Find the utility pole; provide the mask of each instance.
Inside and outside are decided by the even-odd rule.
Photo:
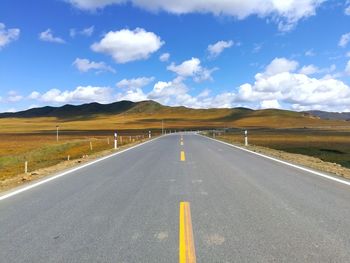
[[[58,143],[59,139],[59,125],[56,125],[56,140]]]

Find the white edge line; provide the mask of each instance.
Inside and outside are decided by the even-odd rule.
[[[331,180],[350,186],[350,181],[345,180],[338,178],[319,172],[303,167],[284,161],[275,158],[259,153],[241,147],[225,142],[215,139],[199,134],[201,136],[214,141],[219,142],[238,149],[254,154],[273,161],[287,165],[312,174]]]
[[[99,162],[105,160],[133,149],[141,146],[145,144],[156,140],[162,137],[162,136],[155,138],[142,143],[138,144],[126,149],[117,152],[90,162],[85,164],[69,170],[39,181],[35,183],[25,186],[6,194],[2,195],[0,195],[0,201],[4,200],[11,197],[34,188],[51,181],[84,168]]]

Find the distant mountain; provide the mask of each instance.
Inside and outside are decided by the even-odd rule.
[[[342,126],[347,125],[344,120],[350,117],[343,114],[320,112],[297,112],[285,110],[273,109],[255,110],[240,107],[236,108],[222,108],[196,109],[179,106],[175,107],[162,105],[152,100],[137,102],[121,101],[108,104],[92,103],[80,105],[65,105],[61,107],[48,107],[36,108],[14,113],[0,113],[0,128],[2,132],[7,131],[18,131],[20,127],[28,128],[27,123],[27,119],[31,118],[30,123],[34,125],[29,128],[35,131],[39,126],[41,130],[51,130],[57,123],[61,124],[62,129],[77,130],[110,130],[119,127],[119,129],[154,129],[159,127],[160,123],[164,122],[167,127],[178,128],[200,127],[204,128],[213,127],[270,128],[300,128],[330,126]],[[337,120],[323,120],[325,118],[337,118]],[[51,117],[43,120],[42,117]],[[6,118],[12,118],[8,121]],[[7,124],[2,126],[1,123]]]
[[[343,113],[335,112],[331,112],[312,110],[314,111],[309,111],[305,112],[307,113],[320,118],[322,119],[329,120],[343,120],[350,121],[350,112],[341,112]]]
[[[101,114],[118,114],[129,110],[145,102],[142,102],[121,101],[109,104],[91,103],[75,106],[77,105],[69,105],[69,104],[59,107],[53,107],[49,106],[38,108],[34,108],[27,110],[18,112],[10,113],[0,113],[0,118],[22,118],[45,117],[70,118],[85,116],[91,116]]]

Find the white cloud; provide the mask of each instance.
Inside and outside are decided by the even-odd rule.
[[[343,34],[340,39],[338,45],[341,47],[346,47],[350,40],[350,31],[349,33]]]
[[[299,71],[300,74],[311,75],[319,72],[320,70],[315,65],[309,64],[311,65],[303,66]]]
[[[0,50],[7,45],[12,42],[18,39],[20,35],[20,29],[16,28],[12,28],[6,29],[6,28],[5,24],[1,23],[0,24]]]
[[[140,78],[124,79],[122,80],[117,83],[116,85],[118,88],[122,88],[130,90],[136,90],[148,85],[149,84],[154,81],[154,77],[138,77]]]
[[[170,56],[170,54],[168,53],[162,53],[164,54],[160,55],[159,60],[163,62],[167,62],[169,60]]]
[[[224,50],[225,49],[232,47],[232,45],[235,43],[231,40],[227,41],[221,41],[223,40],[216,42],[215,44],[209,45],[207,49],[209,53],[210,57],[214,58],[220,55]]]
[[[106,103],[114,101],[115,97],[113,95],[113,91],[111,88],[107,87],[80,86],[75,89],[71,91],[67,90],[66,91],[62,91],[58,89],[52,89],[41,95],[38,99],[39,100],[44,102],[53,103],[63,104],[68,103],[80,103],[95,102]]]
[[[78,30],[74,28],[70,29],[70,31],[69,32],[71,37],[73,38],[78,35],[85,36],[89,37],[90,36],[93,34],[95,28],[93,27],[95,26],[90,26],[92,27],[85,28],[81,30]]]
[[[343,111],[349,108],[348,106],[350,102],[350,87],[341,81],[333,78],[323,78],[319,79],[310,77],[304,74],[298,73],[294,73],[295,68],[291,66],[288,70],[286,66],[286,71],[279,71],[274,74],[266,74],[265,72],[256,74],[254,84],[247,83],[240,86],[237,95],[236,101],[249,102],[253,104],[259,102],[276,100],[280,103],[282,102],[287,107],[298,110],[314,109],[340,111]]]
[[[277,109],[281,108],[280,104],[279,104],[278,100],[274,99],[272,100],[263,100],[260,104],[260,108],[263,109]]]
[[[22,100],[23,98],[24,97],[20,95],[15,91],[10,91],[9,90],[8,95],[6,99],[7,102],[18,102]]]
[[[175,65],[177,64],[173,63],[167,67],[168,70],[174,72],[180,76],[185,77],[193,76],[200,71],[201,71],[201,63],[199,59],[197,58],[192,57],[190,60],[187,60],[181,63],[180,65]]]
[[[350,15],[350,1],[348,0],[346,2],[344,11],[345,15]]]
[[[148,32],[141,28],[137,28],[132,31],[127,29],[123,29],[119,31],[110,31],[104,36],[100,42],[94,43],[91,47],[93,51],[107,54],[113,57],[114,60],[118,63],[125,63],[137,60],[147,59],[153,53],[160,49],[164,43],[159,36],[152,32]]]
[[[104,62],[96,62],[88,60],[89,59],[76,58],[76,59],[73,63],[74,66],[81,72],[87,72],[91,70],[97,70],[97,72],[108,71],[113,73],[117,72],[113,68],[109,66]]]
[[[28,97],[28,98],[33,100],[38,99],[40,98],[41,94],[39,92],[35,91],[33,91]]]
[[[199,82],[208,80],[212,80],[212,78],[211,74],[219,68],[207,69],[202,67],[201,65],[201,61],[197,58],[192,57],[191,59],[185,61],[178,65],[174,64],[176,63],[171,63],[166,69],[175,73],[179,76],[184,78],[189,77],[193,77],[194,81]]]
[[[164,10],[164,11],[175,14],[202,13],[211,13],[218,16],[221,15],[232,16],[238,19],[243,19],[249,16],[254,15],[262,18],[271,17],[274,22],[278,25],[279,30],[284,31],[290,30],[295,27],[299,20],[315,15],[317,7],[319,7],[325,0],[290,0],[286,1],[268,0],[247,0],[243,1],[239,0],[193,0],[189,1],[181,0],[99,0],[64,0],[69,2],[80,9],[91,10],[95,10],[99,8],[103,8],[108,5],[131,3],[135,6],[143,8],[147,10],[154,11]]]
[[[292,72],[296,70],[298,66],[298,62],[293,60],[289,60],[285,58],[276,58],[267,66],[264,74],[271,76],[282,72]]]
[[[348,75],[350,75],[350,59],[347,63],[345,70],[345,73]]]
[[[52,31],[51,29],[47,29],[47,30],[40,33],[39,35],[39,39],[43,41],[55,43],[63,44],[66,42],[62,38],[54,36]]]

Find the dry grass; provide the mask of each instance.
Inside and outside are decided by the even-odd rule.
[[[29,172],[57,164],[68,159],[68,155],[71,160],[80,158],[113,148],[114,144],[112,136],[90,133],[81,133],[64,135],[60,135],[59,142],[56,142],[56,133],[28,134],[4,134],[0,135],[0,182],[24,172],[24,162],[28,161]],[[147,138],[147,133],[123,133],[118,136],[118,145],[121,146],[140,141]],[[91,142],[92,149],[89,147]],[[113,133],[108,134],[113,135]]]
[[[337,163],[345,167],[350,168],[350,132],[348,131],[327,130],[313,129],[286,129],[282,130],[270,129],[256,129],[254,130],[249,130],[249,144],[266,147],[287,152],[312,156],[328,162]],[[226,141],[243,143],[244,141],[243,132],[239,130],[235,130],[228,133],[223,133],[218,137]]]

